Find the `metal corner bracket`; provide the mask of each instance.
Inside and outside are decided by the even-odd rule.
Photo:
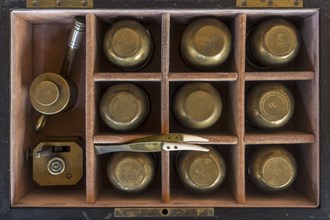
[[[64,8],[79,9],[88,9],[93,8],[94,2],[94,0],[26,0],[26,8],[30,8],[28,9],[34,8],[38,9],[36,8],[47,9],[45,8],[54,9],[60,9]]]

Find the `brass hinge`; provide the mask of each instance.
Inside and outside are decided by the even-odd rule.
[[[303,0],[236,0],[236,7],[245,8],[302,8],[303,6]]]
[[[115,208],[114,215],[116,218],[121,217],[134,217],[138,218],[145,217],[214,217],[214,208]]]
[[[93,8],[93,6],[94,0],[26,0],[26,8],[67,8],[78,9]]]

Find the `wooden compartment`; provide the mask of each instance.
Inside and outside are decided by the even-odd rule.
[[[285,10],[235,10],[219,9],[217,10],[43,10],[13,11],[11,15],[11,151],[11,203],[13,207],[258,207],[318,207],[320,186],[319,165],[319,28],[318,11],[313,9]],[[173,168],[173,159],[176,153],[162,152],[156,154],[159,162],[155,179],[143,195],[127,196],[115,191],[107,181],[104,167],[109,155],[95,156],[94,144],[99,143],[119,144],[143,136],[169,133],[170,132],[192,133],[209,139],[211,144],[223,153],[228,167],[227,177],[223,185],[212,195],[195,195],[184,189],[180,183]],[[80,50],[71,76],[79,86],[79,98],[74,108],[67,112],[52,117],[44,131],[38,135],[34,133],[33,126],[38,114],[30,105],[28,93],[32,78],[46,71],[59,72],[61,65],[72,20],[75,15],[86,15],[86,32],[85,43]],[[32,164],[24,159],[25,153],[45,136],[80,136],[85,142],[85,175],[77,186],[67,187],[39,187],[32,181]],[[287,66],[266,71],[252,68],[246,61],[246,33],[252,26],[269,17],[286,17],[297,26],[301,34],[303,46],[296,60]],[[214,70],[202,72],[189,68],[182,60],[179,51],[180,37],[187,24],[200,17],[217,17],[226,23],[230,29],[233,37],[233,50],[227,62]],[[293,152],[302,168],[292,189],[273,196],[267,196],[255,189],[246,178],[245,166],[246,158],[252,147],[262,147],[261,144],[284,144]],[[292,89],[297,102],[295,116],[285,128],[270,132],[252,128],[246,124],[245,113],[245,97],[247,89],[260,81],[282,81]],[[105,57],[102,45],[105,32],[112,23],[123,18],[132,18],[138,20],[148,28],[154,41],[154,52],[149,64],[137,72],[125,72],[114,67]],[[99,99],[107,87],[120,82],[129,82],[143,87],[150,96],[152,108],[151,113],[146,123],[136,130],[128,132],[116,132],[104,125],[99,115]],[[223,98],[224,112],[218,124],[202,131],[196,131],[185,128],[175,121],[172,111],[172,99],[175,92],[184,83],[193,81],[209,82],[217,88]]]

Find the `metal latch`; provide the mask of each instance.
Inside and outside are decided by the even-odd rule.
[[[303,0],[236,0],[236,7],[251,8],[302,8],[303,6]]]
[[[26,8],[79,8],[77,9],[86,8],[93,8],[93,6],[94,0],[26,0]]]
[[[126,217],[124,218],[131,217],[137,218],[146,217],[214,217],[214,208],[115,208],[114,213],[115,218],[122,217]]]

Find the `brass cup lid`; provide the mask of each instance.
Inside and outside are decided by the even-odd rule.
[[[248,120],[256,126],[262,128],[279,128],[283,126],[288,123],[292,116],[294,111],[295,106],[295,102],[292,93],[283,84],[275,82],[264,82],[266,83],[261,83],[253,87],[248,93],[246,103],[246,111]]]
[[[291,153],[282,146],[265,146],[254,154],[252,158],[249,165],[249,172],[253,182],[260,188],[267,191],[278,191],[283,190],[289,187],[294,182],[297,171],[296,163],[295,159]]]
[[[72,93],[70,86],[66,80],[61,76],[57,74],[53,73],[44,73],[35,78],[31,84],[29,94],[31,103],[34,108],[41,113],[47,115],[52,115],[64,111],[68,107]]]
[[[182,36],[181,43],[181,53],[183,58],[188,65],[194,68],[202,70],[207,70],[212,69],[220,65],[226,61],[230,54],[232,45],[231,33],[227,26],[222,22],[215,18],[200,18],[190,23],[186,28]]]
[[[120,190],[125,192],[129,192],[133,193],[142,191],[147,188],[153,179],[154,175],[155,168],[155,164],[153,159],[150,154],[143,153],[121,152],[119,153],[113,153],[110,157],[107,166],[107,172],[108,178],[111,184],[116,188]]]
[[[213,125],[217,122],[221,115],[222,111],[222,102],[221,97],[217,90],[209,83],[186,83],[177,91],[174,97],[174,102],[173,111],[176,118],[181,124],[189,128],[196,129],[204,129],[209,127]]]
[[[121,131],[125,131],[132,130],[140,126],[146,119],[149,113],[149,101],[147,96],[145,92],[139,87],[133,84],[127,83],[120,83],[112,86],[106,90],[101,99],[100,104],[100,114],[103,121],[111,128],[115,130]]]
[[[151,36],[147,29],[143,25],[136,21],[132,20],[124,20],[114,23],[108,30],[105,35],[103,44],[105,53],[108,59],[116,66],[124,70],[130,71],[134,71],[139,69],[143,67],[149,60],[151,58],[153,47]]]
[[[250,38],[249,43],[249,51],[252,55],[255,60],[260,64],[264,66],[272,67],[281,66],[286,64],[292,61],[297,55],[299,51],[301,42],[299,32],[295,26],[287,20],[280,18],[276,18],[267,20],[259,24],[253,31]]]
[[[212,191],[216,189],[220,186],[224,179],[226,174],[226,166],[224,161],[220,153],[219,153],[211,147],[207,147],[211,150],[208,153],[192,151],[182,152],[178,155],[177,164],[177,168],[179,177],[185,186],[189,189],[196,192],[208,192]]]

